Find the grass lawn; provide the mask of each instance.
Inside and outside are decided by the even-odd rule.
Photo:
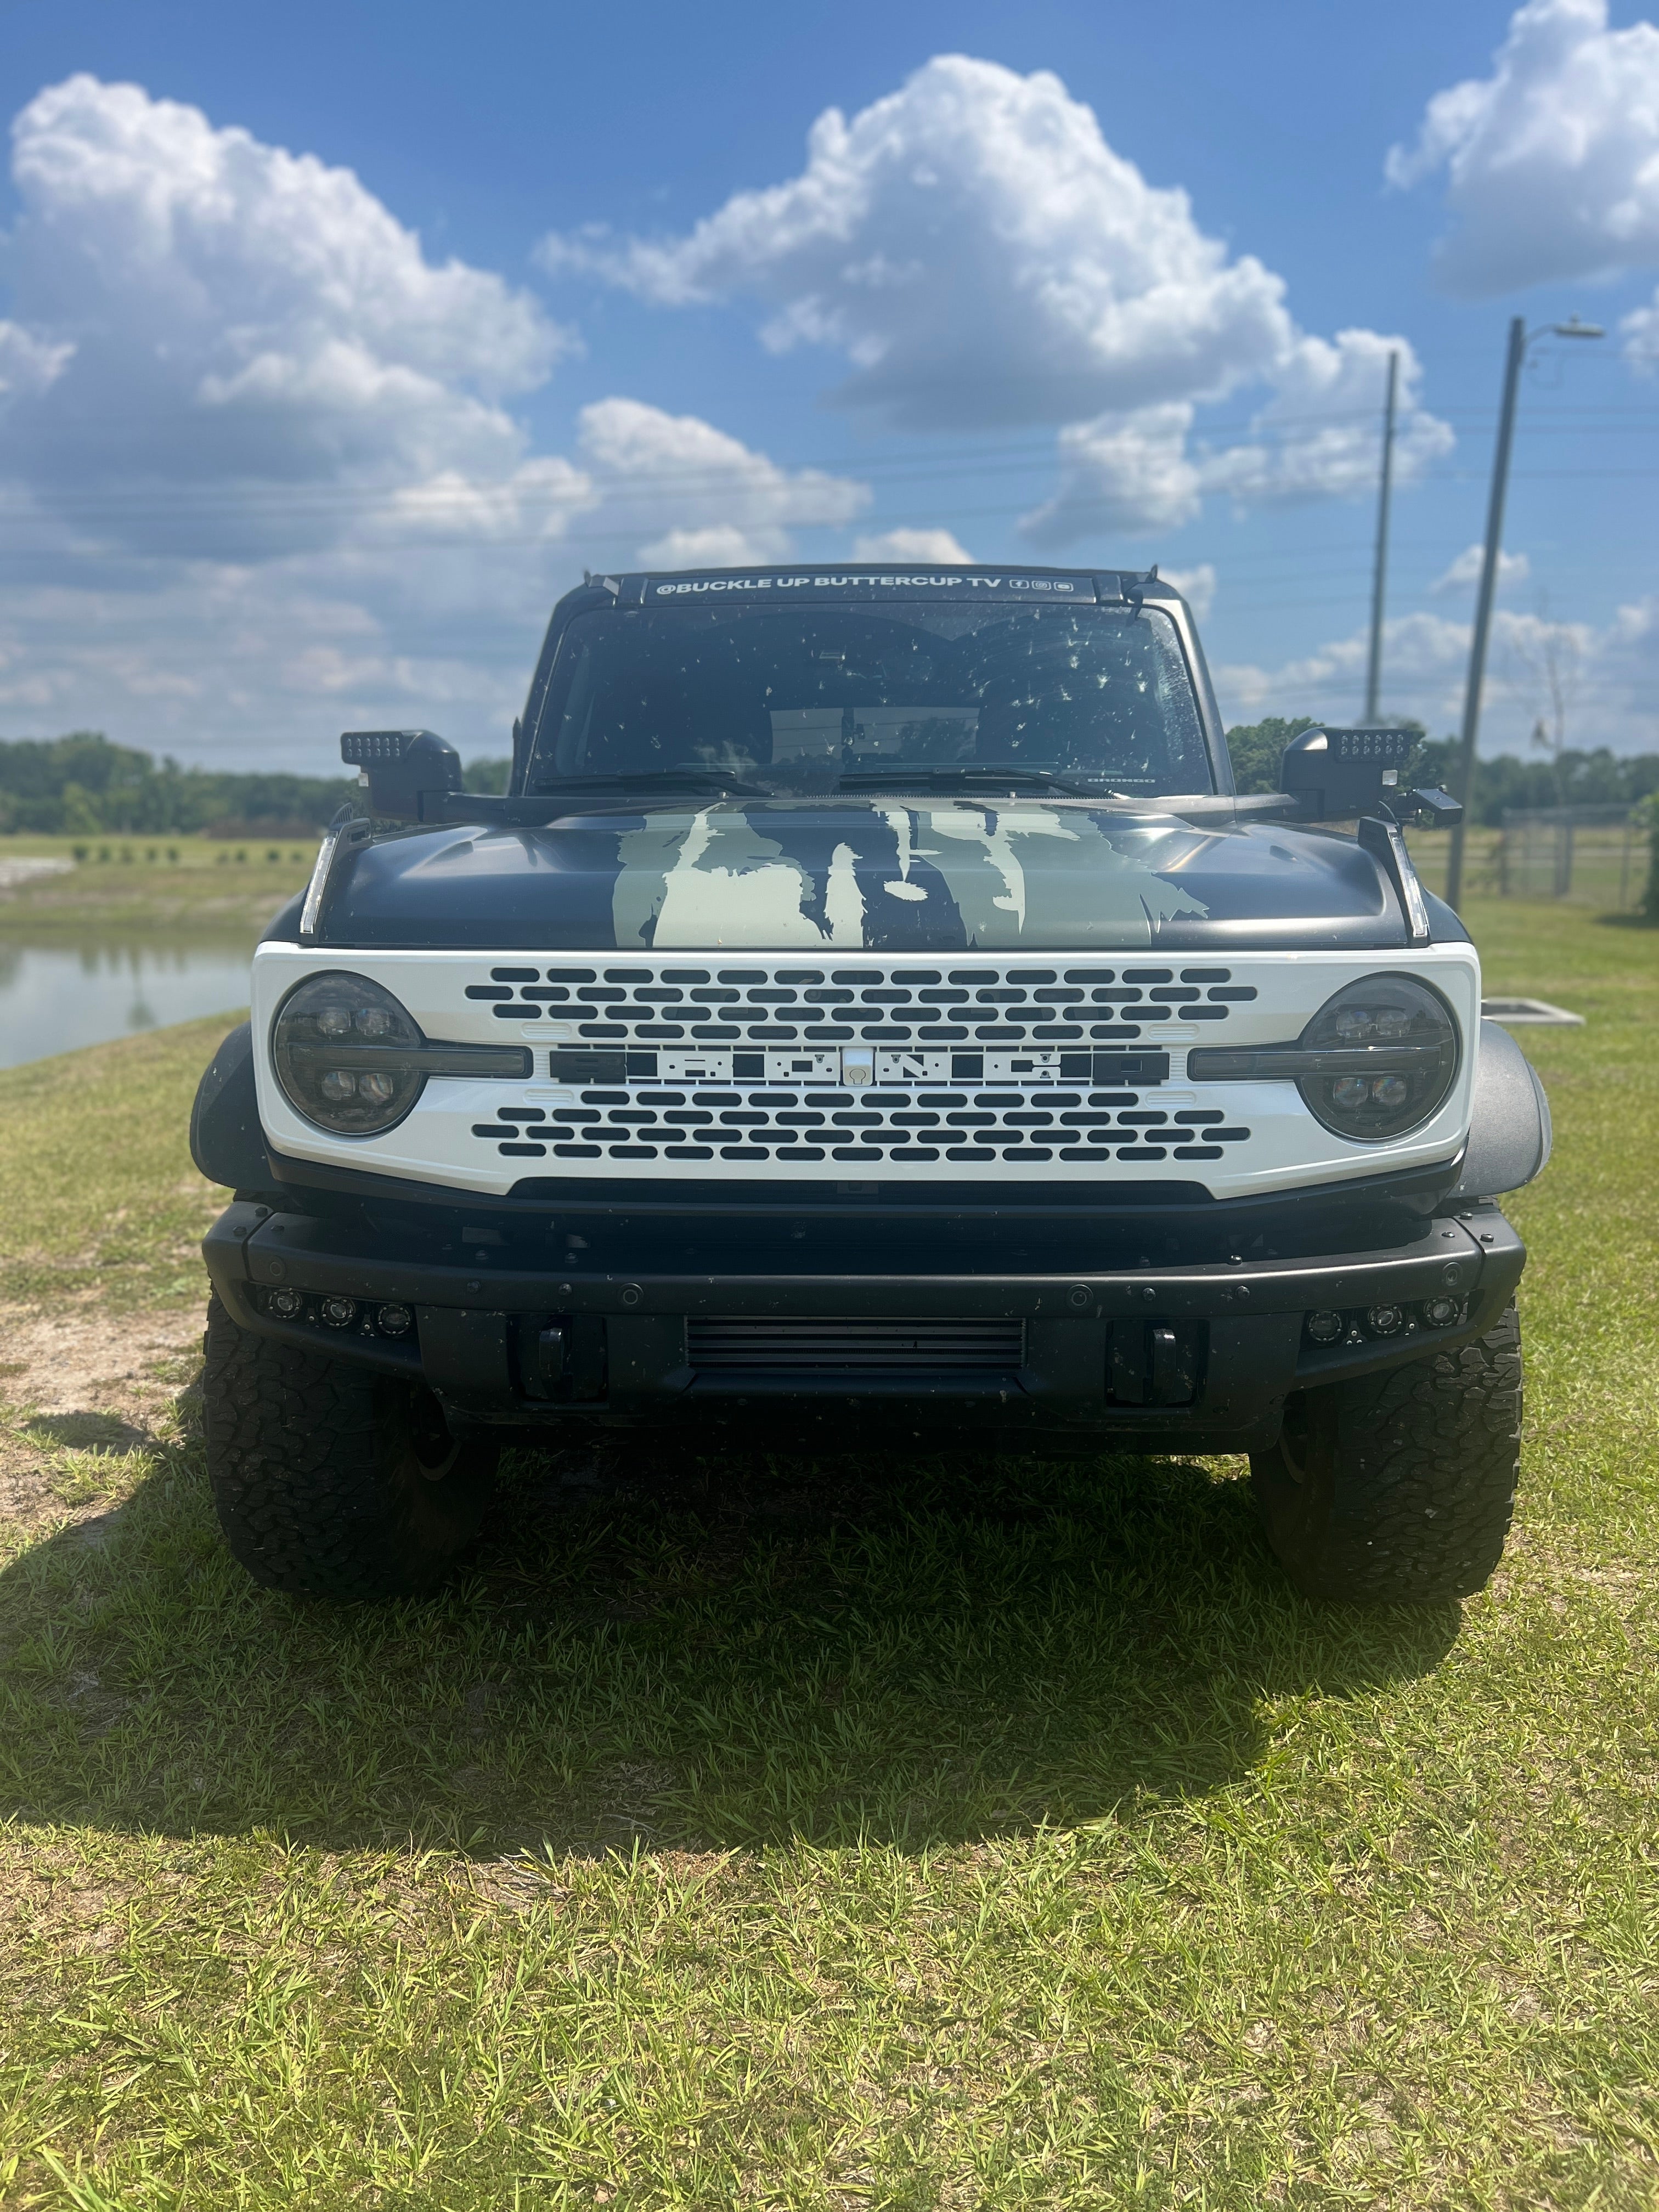
[[[307,881],[316,856],[316,842],[222,841],[193,836],[107,836],[77,837],[0,836],[0,863],[43,855],[72,862],[69,871],[0,888],[0,943],[23,939],[37,944],[104,936],[134,929],[243,934],[252,945],[263,925]]]
[[[670,1465],[646,1448],[518,1459],[469,1577],[430,1602],[331,1613],[259,1593],[225,1559],[208,1507],[182,1343],[201,1298],[187,1247],[207,1208],[181,1130],[212,1025],[155,1035],[0,1075],[0,1290],[15,1340],[0,1462],[15,1502],[0,1579],[0,2204],[127,2208],[860,2207],[1653,2206],[1659,2202],[1659,1449],[1656,1449],[1659,936],[1547,906],[1477,908],[1490,987],[1584,1012],[1584,1030],[1527,1033],[1557,1115],[1556,1161],[1511,1208],[1533,1249],[1522,1293],[1530,1392],[1521,1521],[1492,1589],[1461,1608],[1358,1613],[1297,1599],[1265,1552],[1237,1462]]]

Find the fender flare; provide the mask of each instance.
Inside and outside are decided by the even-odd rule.
[[[258,1116],[251,1023],[245,1021],[231,1030],[220,1045],[200,1080],[191,1110],[189,1134],[190,1151],[199,1172],[210,1182],[234,1190],[267,1188],[274,1182]]]
[[[1553,1138],[1548,1103],[1540,1079],[1509,1032],[1491,1019],[1482,1019],[1473,1097],[1470,1133],[1457,1183],[1449,1196],[1453,1200],[1491,1198],[1522,1187],[1539,1175],[1549,1158]]]

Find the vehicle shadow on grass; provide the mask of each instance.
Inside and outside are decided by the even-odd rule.
[[[332,1849],[435,1844],[468,1850],[747,1848],[798,1838],[826,1846],[870,1838],[908,1850],[1087,1820],[1205,1794],[1248,1771],[1265,1748],[1264,1707],[1290,1694],[1358,1698],[1434,1668],[1458,1632],[1457,1607],[1366,1612],[1308,1604],[1289,1589],[1267,1550],[1239,1468],[1126,1459],[1060,1462],[951,1455],[875,1462],[741,1455],[696,1462],[645,1443],[510,1455],[482,1541],[463,1575],[435,1597],[386,1607],[327,1607],[258,1590],[225,1554],[213,1518],[198,1442],[188,1437],[115,1512],[36,1542],[0,1574],[0,1814],[173,1835],[273,1831]]]

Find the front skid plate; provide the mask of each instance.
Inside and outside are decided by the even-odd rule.
[[[204,1247],[216,1285],[243,1325],[314,1350],[412,1372],[411,1346],[372,1348],[350,1338],[320,1340],[315,1328],[276,1322],[263,1311],[259,1290],[287,1285],[314,1294],[409,1304],[416,1310],[422,1364],[429,1382],[478,1417],[501,1419],[545,1415],[520,1395],[514,1368],[512,1316],[555,1313],[605,1316],[632,1382],[602,1404],[568,1411],[640,1415],[703,1388],[684,1362],[684,1321],[696,1316],[1019,1316],[1048,1349],[1016,1377],[887,1378],[879,1388],[825,1378],[752,1386],[762,1396],[921,1397],[940,1406],[968,1397],[1064,1420],[1090,1419],[1133,1437],[1154,1425],[1212,1450],[1255,1444],[1290,1389],[1383,1368],[1462,1341],[1490,1325],[1512,1294],[1525,1260],[1522,1241],[1494,1206],[1432,1222],[1412,1244],[1361,1255],[1083,1276],[580,1275],[516,1269],[486,1255],[467,1269],[334,1249],[326,1223],[239,1203],[221,1218]],[[1109,1326],[1146,1321],[1208,1323],[1209,1364],[1200,1400],[1181,1414],[1106,1406],[1099,1377]],[[1319,1348],[1304,1336],[1301,1319],[1310,1310],[1410,1304],[1449,1294],[1466,1304],[1462,1326],[1443,1331]]]

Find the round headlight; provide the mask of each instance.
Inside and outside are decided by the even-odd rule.
[[[343,971],[313,976],[290,993],[278,1012],[272,1031],[272,1054],[279,1082],[290,1103],[307,1121],[334,1134],[368,1135],[391,1128],[411,1109],[427,1081],[417,1058],[425,1039],[412,1017],[389,992],[368,979]]]
[[[1429,1120],[1444,1101],[1456,1074],[1459,1055],[1458,1031],[1448,1007],[1434,991],[1405,976],[1386,975],[1349,985],[1328,1001],[1301,1036],[1298,1049],[1330,1054],[1330,1071],[1301,1077],[1297,1086],[1309,1109],[1327,1128],[1352,1141],[1381,1142],[1399,1137]]]

